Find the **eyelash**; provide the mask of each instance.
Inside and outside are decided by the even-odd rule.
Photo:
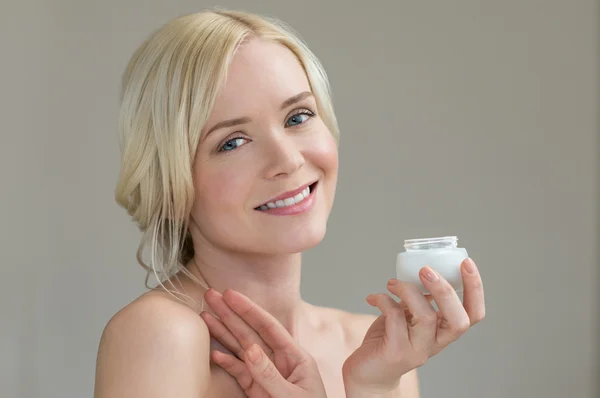
[[[311,110],[306,108],[302,108],[297,110],[287,118],[286,123],[292,118],[299,115],[306,115],[310,118],[298,125],[305,124],[311,118],[315,116],[315,112],[311,111]],[[247,138],[239,135],[231,138],[226,141],[219,147],[217,151],[218,153],[234,151],[237,147],[231,150],[226,151],[222,149],[225,145],[233,141],[240,139],[246,140]],[[292,126],[286,126],[289,127],[299,126],[297,125],[294,125]]]
[[[310,118],[315,116],[315,113],[309,109],[303,108],[304,109],[299,109],[289,116],[286,122],[286,123],[292,118],[299,115],[306,115]],[[304,124],[306,122],[304,122],[300,124]]]

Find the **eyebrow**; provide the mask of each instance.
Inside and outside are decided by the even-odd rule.
[[[291,97],[283,102],[279,110],[283,110],[288,107],[296,103],[301,101],[306,98],[309,97],[313,96],[313,93],[309,91],[305,91],[305,92],[300,93],[292,97]]]
[[[231,127],[251,122],[251,118],[247,117],[239,117],[241,118],[230,119],[219,122],[209,129],[204,136],[205,138],[212,132],[219,129],[224,128]],[[283,110],[301,101],[306,98],[314,96],[312,92],[308,91],[305,91],[289,98],[284,101],[281,106],[279,110]]]
[[[206,133],[205,137],[209,135],[210,133],[214,131],[222,128],[231,127],[242,124],[248,123],[252,120],[248,117],[243,117],[239,118],[231,119],[223,121],[222,121],[216,124]]]

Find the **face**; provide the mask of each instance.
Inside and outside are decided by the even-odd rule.
[[[280,44],[253,38],[239,48],[230,67],[226,81],[203,130],[194,165],[194,181],[196,197],[191,216],[191,231],[196,241],[203,241],[221,249],[244,253],[296,253],[315,246],[323,239],[329,214],[333,203],[337,178],[338,156],[336,143],[318,113],[308,80],[302,66],[292,52]]]

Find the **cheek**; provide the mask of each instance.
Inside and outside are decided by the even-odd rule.
[[[332,135],[328,132],[315,142],[316,145],[312,146],[311,149],[315,163],[328,174],[337,174],[338,166],[338,149],[335,141]]]
[[[231,172],[236,168],[226,167],[221,170],[214,170],[209,174],[204,174],[197,181],[196,195],[200,207],[204,210],[212,214],[216,214],[221,209],[225,210],[240,206],[243,202],[248,190],[247,184],[248,178],[243,176],[241,173]]]

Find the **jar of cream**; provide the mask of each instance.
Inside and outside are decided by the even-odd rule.
[[[428,266],[437,271],[443,278],[447,280],[458,293],[463,290],[462,278],[460,268],[462,261],[469,257],[466,249],[457,247],[458,238],[455,236],[446,236],[448,237],[426,238],[405,240],[405,251],[397,255],[396,267],[397,279],[404,282],[412,283],[418,286],[423,293],[429,293],[422,284],[419,277],[419,272],[423,267]]]

